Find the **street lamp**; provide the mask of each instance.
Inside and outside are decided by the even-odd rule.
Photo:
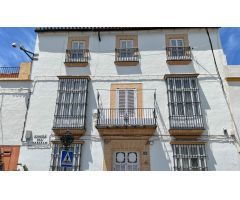
[[[74,137],[73,137],[71,132],[70,131],[66,131],[66,133],[60,137],[60,140],[61,142],[64,146],[67,151],[69,147],[73,142],[74,140]]]
[[[35,56],[37,55],[32,52],[25,49],[23,45],[20,44],[19,47],[20,51],[21,50],[32,60],[34,60],[34,56]],[[18,46],[18,44],[16,43],[12,43],[12,47],[15,48],[17,48]]]

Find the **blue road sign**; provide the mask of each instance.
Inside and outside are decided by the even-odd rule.
[[[74,155],[73,151],[62,150],[61,153],[61,167],[72,167],[73,165],[73,159]]]

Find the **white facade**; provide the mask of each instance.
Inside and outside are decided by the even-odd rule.
[[[142,83],[143,89],[143,107],[150,108],[154,106],[153,94],[156,89],[157,115],[157,127],[155,133],[150,139],[150,170],[173,170],[173,151],[170,143],[171,139],[169,133],[169,116],[166,82],[163,75],[170,74],[198,74],[199,90],[204,120],[205,131],[202,135],[202,140],[206,141],[206,149],[208,170],[240,170],[240,157],[234,141],[231,137],[224,135],[224,128],[229,134],[235,134],[230,113],[220,83],[213,58],[208,36],[204,28],[186,28],[182,29],[170,29],[127,31],[109,31],[100,33],[101,42],[97,32],[73,32],[69,31],[55,32],[38,32],[35,53],[39,54],[38,60],[33,62],[31,77],[32,82],[30,102],[26,120],[24,139],[27,131],[31,131],[33,135],[46,135],[47,144],[54,135],[52,130],[56,103],[58,84],[58,76],[71,76],[89,75],[91,79],[88,86],[86,125],[86,134],[80,138],[84,143],[81,150],[81,170],[103,170],[104,150],[104,142],[96,127],[97,113],[97,96],[98,90],[104,107],[110,108],[110,89],[112,83]],[[4,143],[20,143],[26,111],[24,94],[17,97],[17,93],[11,96],[4,95],[4,102],[2,108],[2,119],[4,134]],[[166,60],[166,49],[165,34],[187,34],[193,57],[191,63],[187,65],[167,65]],[[116,35],[138,35],[138,46],[140,53],[140,60],[138,66],[118,66],[114,65]],[[24,141],[20,151],[19,163],[26,164],[29,170],[50,170],[51,145],[34,145],[30,147]],[[89,44],[90,58],[88,67],[66,67],[64,63],[65,59],[65,52],[67,48],[68,38],[75,36],[89,36]],[[221,76],[225,62],[225,57],[222,50],[218,33],[218,29],[213,28],[209,31],[217,63]],[[9,83],[0,82],[1,87],[10,87]],[[13,104],[17,107],[7,107]]]

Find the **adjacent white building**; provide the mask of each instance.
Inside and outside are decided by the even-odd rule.
[[[13,137],[5,137],[4,144],[21,144],[20,153],[18,162],[26,166],[30,170],[156,170],[164,171],[173,170],[240,170],[240,159],[238,145],[238,133],[236,129],[226,93],[227,87],[224,72],[226,61],[221,45],[217,28],[105,28],[36,28],[37,38],[35,52],[39,55],[37,61],[33,61],[31,73],[31,84],[24,85],[24,89],[30,89],[29,104],[14,115],[9,112],[4,114],[1,123],[10,123],[14,118],[16,131],[9,124],[7,129],[12,131]],[[62,143],[66,134],[72,135],[74,140],[68,149],[74,153],[73,167],[61,167],[61,152],[65,148]],[[14,95],[9,96],[8,101],[2,107],[15,104]],[[0,87],[6,90],[11,85],[0,80]]]

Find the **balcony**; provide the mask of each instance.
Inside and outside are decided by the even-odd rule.
[[[83,67],[88,65],[89,57],[89,50],[87,49],[67,49],[66,52],[65,58],[65,62],[64,62],[66,66],[71,67]]]
[[[75,116],[61,115],[54,115],[54,119],[53,128],[54,133],[58,135],[61,135],[62,132],[64,134],[67,130],[71,132],[74,135],[80,134],[80,135],[84,133],[85,131],[85,114],[83,117],[79,116]]]
[[[173,135],[201,135],[201,134],[204,130],[203,116],[201,115],[197,115],[199,116],[171,116],[169,117],[170,125],[170,134]]]
[[[27,63],[21,63],[20,67],[0,67],[0,80],[20,81],[29,80],[30,80],[31,67],[31,63],[29,62],[25,62]]]
[[[99,108],[98,111],[97,125],[95,126],[99,129],[108,129],[109,131],[110,132],[104,131],[102,135],[152,135],[156,127],[156,118],[155,109],[153,108],[138,108],[128,109],[122,108],[124,109],[118,108]],[[121,129],[128,129],[128,131],[125,131]],[[150,130],[150,132],[145,130],[148,129]],[[131,128],[135,128],[135,130],[133,129]]]
[[[124,66],[134,66],[138,64],[139,62],[139,52],[138,48],[128,48],[126,49],[115,49],[115,64],[121,66],[121,65]]]
[[[0,67],[0,78],[18,78],[19,73],[20,69],[20,67]]]
[[[183,65],[188,64],[192,61],[191,54],[191,48],[189,47],[166,47],[167,60],[166,62],[171,65]]]

